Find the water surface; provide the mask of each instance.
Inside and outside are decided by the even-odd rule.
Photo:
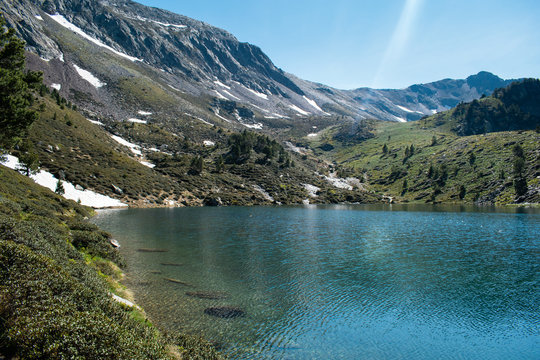
[[[204,335],[235,359],[540,359],[539,269],[540,265],[540,213],[536,210],[514,210],[421,206],[359,206],[145,209],[132,209],[100,212],[94,219],[98,225],[113,233],[122,245],[121,250],[128,263],[128,285],[152,319],[166,329]],[[205,308],[224,305],[238,307],[245,311],[245,316],[232,319],[221,319],[204,313]],[[225,299],[202,299],[185,294],[196,291],[215,291],[229,296]],[[141,248],[161,249],[167,252],[140,252]],[[183,283],[174,283],[167,280],[173,278]]]

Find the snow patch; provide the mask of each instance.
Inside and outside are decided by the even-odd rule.
[[[216,109],[215,114],[217,117],[229,123],[231,122],[231,121],[227,119],[220,115],[219,109]]]
[[[300,114],[305,116],[309,116],[310,114],[309,112],[305,111],[294,105],[289,105],[290,108]]]
[[[226,90],[222,90],[223,92],[224,93],[234,99],[240,101],[241,99],[233,95],[229,92]]]
[[[318,133],[311,133],[306,136],[308,137],[314,137],[318,136]]]
[[[105,126],[104,125],[102,122],[89,119],[86,119],[93,124],[101,126]]]
[[[169,84],[168,85],[169,87],[174,90],[178,92],[183,93],[183,91],[182,91],[177,88],[176,88],[173,86]]]
[[[263,128],[263,124],[262,123],[250,124],[245,124],[243,123],[241,124],[248,128],[252,129],[256,129],[261,130]]]
[[[203,143],[204,146],[208,147],[215,146],[215,142],[208,140],[204,140]]]
[[[187,27],[186,25],[176,24],[165,23],[154,20],[149,20],[148,18],[149,21],[162,26],[167,27],[172,27],[180,29],[188,28]]]
[[[359,179],[351,177],[347,178],[340,178],[336,176],[338,175],[334,172],[335,173],[330,173],[329,176],[323,176],[323,178],[336,188],[339,188],[348,190],[352,190],[355,186],[361,189],[363,189],[362,183],[361,183]]]
[[[271,202],[274,202],[274,198],[267,192],[261,187],[258,185],[253,185],[254,190],[262,194],[265,199]]]
[[[148,112],[140,110],[138,111],[138,115],[145,116],[149,116],[153,114],[150,112]]]
[[[406,112],[410,113],[414,113],[415,112],[403,106],[397,105],[396,105],[397,107]]]
[[[135,118],[131,118],[127,120],[128,122],[137,123],[143,124],[147,124],[147,121],[145,120],[143,120]]]
[[[140,146],[129,142],[124,139],[120,137],[115,135],[111,135],[112,139],[125,146],[129,148],[131,152],[137,155],[142,155],[142,153],[140,149]]]
[[[51,88],[56,89],[58,91],[60,91],[61,87],[61,84],[53,83],[52,85],[51,83]]]
[[[79,190],[72,184],[62,180],[62,185],[64,189],[63,197],[70,200],[79,201],[83,205],[95,208],[120,207],[126,207],[127,205],[116,199],[111,198],[107,196],[96,193],[90,190]],[[40,185],[50,189],[51,191],[55,191],[58,183],[58,180],[49,172],[41,170],[34,175],[31,175],[30,178]],[[12,169],[17,170],[21,167],[17,157],[11,155],[7,155],[7,161],[3,164]]]
[[[392,115],[397,121],[403,123],[407,122],[406,119],[396,116]]]
[[[305,154],[305,153],[307,149],[295,146],[295,145],[288,141],[285,141],[284,143],[287,148],[292,151],[301,154]]]
[[[318,197],[317,192],[321,191],[320,190],[320,188],[316,186],[309,184],[303,184],[304,187],[308,193],[310,197],[314,198]]]
[[[313,107],[317,110],[321,112],[324,112],[317,104],[314,100],[307,98],[304,94],[303,98]]]
[[[154,168],[155,166],[156,165],[147,161],[141,160],[139,162],[143,165],[148,167],[150,168]]]
[[[251,89],[244,86],[243,87],[256,96],[265,100],[268,100],[268,95],[261,93],[260,93],[256,91]]]
[[[438,111],[435,109],[430,109],[430,110],[432,114],[436,114]]]
[[[112,298],[119,303],[120,303],[129,307],[133,307],[139,309],[141,308],[128,300],[111,293]]]
[[[105,44],[99,40],[87,34],[81,29],[67,20],[64,16],[57,13],[53,15],[48,15],[49,17],[62,26],[74,32],[84,38],[99,46],[107,49],[116,54],[129,60],[134,62],[137,61],[144,61],[135,57],[130,56],[115,49]]]
[[[45,20],[41,17],[43,16],[38,15],[35,15],[35,18],[38,20],[43,21]]]
[[[215,80],[214,83],[217,84],[217,85],[227,89],[228,90],[232,89],[231,88],[231,87],[226,85],[222,83],[218,80]]]
[[[105,85],[107,84],[100,81],[100,80],[91,73],[89,71],[85,70],[74,64],[73,65],[74,67],[77,72],[81,77],[92,85],[97,88],[99,88]]]
[[[215,94],[216,94],[219,99],[229,100],[228,98],[223,95],[218,91],[217,90],[213,90]]]

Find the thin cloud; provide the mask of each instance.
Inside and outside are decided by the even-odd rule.
[[[416,19],[422,4],[423,0],[407,0],[401,14],[400,19],[395,29],[376,74],[373,80],[372,86],[377,88],[377,85],[387,70],[392,66],[394,62],[400,58],[409,40]]]

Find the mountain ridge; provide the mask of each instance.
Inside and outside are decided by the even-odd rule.
[[[234,117],[226,117],[229,121],[239,126],[260,124],[264,127],[273,127],[288,117],[343,117],[357,121],[370,118],[392,121],[411,121],[449,108],[463,101],[469,101],[484,94],[488,95],[505,80],[499,79],[492,84],[481,79],[473,83],[467,80],[445,80],[424,84],[413,85],[405,89],[376,89],[362,88],[351,90],[342,90],[301,79],[276,67],[268,56],[257,46],[239,41],[227,31],[188,17],[157,8],[152,8],[127,0],[110,1],[86,0],[24,0],[16,4],[0,4],[10,26],[14,27],[27,42],[28,49],[47,60],[64,58],[70,63],[89,55],[71,46],[76,39],[61,30],[63,17],[63,27],[73,25],[90,38],[113,50],[133,59],[143,59],[137,64],[117,64],[116,70],[107,72],[107,66],[92,69],[97,77],[113,77],[111,83],[119,78],[121,70],[128,65],[128,72],[134,76],[132,68],[138,66],[137,73],[148,76],[153,83],[157,79],[163,84],[199,98],[207,96],[241,103],[253,110],[257,121],[246,119],[239,121]],[[114,90],[105,88],[98,91],[119,97]],[[125,116],[124,110],[107,114],[116,117]],[[172,97],[178,97],[174,90],[167,89]],[[90,90],[90,98],[100,98]],[[69,98],[73,96],[67,91],[62,94]],[[219,107],[211,110],[218,116]],[[161,73],[149,75],[149,70]],[[46,67],[36,63],[35,68]],[[204,109],[198,115],[206,115]]]

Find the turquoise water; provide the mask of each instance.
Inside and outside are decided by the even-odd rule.
[[[98,225],[111,232],[122,245],[121,251],[128,261],[128,284],[152,320],[167,330],[201,334],[234,359],[540,359],[540,275],[540,211],[418,206],[359,206],[145,209],[101,211],[94,219]],[[242,309],[246,316],[229,319],[216,318],[203,312],[207,307],[227,305]],[[195,291],[216,291],[229,297],[225,299],[206,299],[186,295]],[[140,252],[141,248],[159,249],[167,252]]]

